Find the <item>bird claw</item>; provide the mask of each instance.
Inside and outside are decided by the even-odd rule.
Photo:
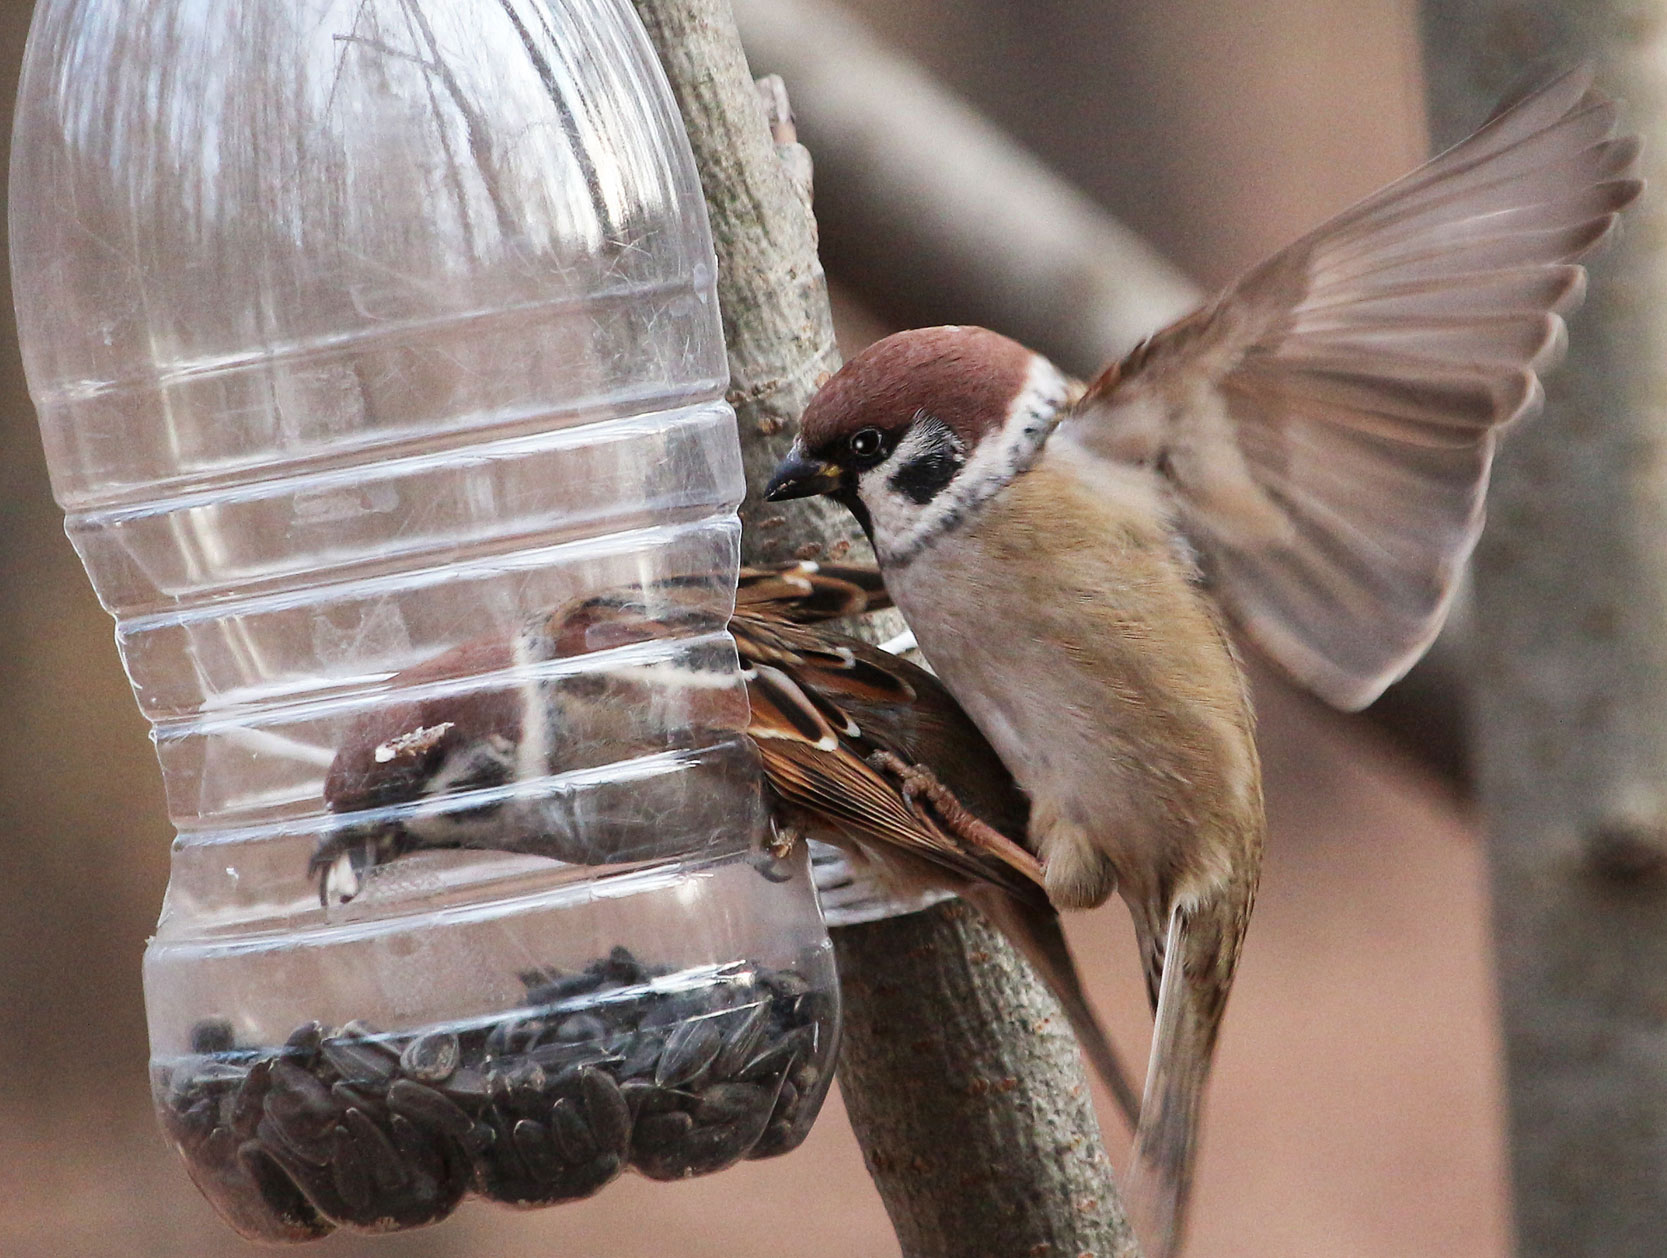
[[[770,836],[764,843],[754,864],[761,876],[773,883],[783,883],[791,880],[794,875],[793,869],[786,864],[802,840],[802,836],[797,829],[779,820],[772,822]]]

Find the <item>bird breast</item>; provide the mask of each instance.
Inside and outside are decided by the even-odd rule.
[[[1148,470],[1087,462],[1057,433],[1037,465],[886,580],[930,663],[986,735],[1033,802],[1032,836],[1049,870],[1049,890],[1062,904],[1098,903],[1119,883],[1126,898],[1201,892],[1229,876],[1224,854],[1260,822],[1260,789],[1251,715],[1242,673],[1217,613],[1198,584],[1166,520],[1161,485]]]

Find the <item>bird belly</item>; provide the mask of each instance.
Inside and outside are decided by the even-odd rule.
[[[1221,830],[1235,827],[1247,809],[1261,811],[1248,705],[1238,664],[1212,610],[1190,580],[1155,512],[1122,508],[1099,487],[1041,466],[1011,484],[997,500],[886,579],[930,663],[992,744],[1032,801],[1032,832],[1054,902],[1067,907],[1100,903],[1119,885],[1130,899],[1202,892],[1230,875],[1225,861],[1216,858]]]

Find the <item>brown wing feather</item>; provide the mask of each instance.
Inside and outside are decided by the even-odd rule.
[[[1498,430],[1537,408],[1543,396],[1536,374],[1557,361],[1566,339],[1561,316],[1581,302],[1585,276],[1575,261],[1602,239],[1638,192],[1636,139],[1612,137],[1616,106],[1592,89],[1584,66],[1552,80],[1501,111],[1473,136],[1317,229],[1249,273],[1214,303],[1160,334],[1093,382],[1059,435],[1094,456],[1156,469],[1172,488],[1180,518],[1225,606],[1251,638],[1300,681],[1341,708],[1362,707],[1417,659],[1440,628],[1460,570],[1481,529],[1483,498]]]
[[[801,625],[854,616],[892,606],[878,569],[868,566],[804,562],[768,568],[746,568],[741,571],[736,606],[761,614],[769,613]]]
[[[860,722],[844,704],[848,701],[886,703],[906,709],[937,683],[921,670],[895,657],[872,658],[865,644],[826,633],[803,630],[739,611],[731,624],[748,678],[754,740],[759,748],[771,786],[789,803],[838,820],[860,837],[929,864],[958,878],[999,885],[1012,894],[1040,896],[1041,869],[1033,854],[998,833],[983,847],[971,847],[967,834],[949,834],[925,800],[908,801],[898,780],[871,761],[875,752],[888,752],[906,762],[914,761],[914,749]]]

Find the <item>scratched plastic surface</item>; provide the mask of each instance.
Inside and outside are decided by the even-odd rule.
[[[796,1145],[819,1106],[838,1026],[828,946],[802,862],[761,853],[767,825],[726,618],[734,589],[742,476],[714,289],[713,250],[687,141],[646,39],[624,0],[40,0],[26,53],[13,145],[11,238],[20,338],[56,493],[154,735],[177,838],[170,886],[145,969],[158,1109],[198,1184],[244,1234],[277,1240],[432,1223],[469,1192],[520,1205],[587,1196],[626,1167],[667,1179]],[[550,613],[601,594],[642,598],[673,578],[692,617],[678,636],[569,654],[533,645]],[[514,715],[470,751],[496,775],[430,773],[464,727],[429,715],[460,697]],[[382,720],[378,758],[414,770],[398,781],[330,793],[345,747]],[[601,736],[558,737],[573,706],[600,692],[627,709]]]

